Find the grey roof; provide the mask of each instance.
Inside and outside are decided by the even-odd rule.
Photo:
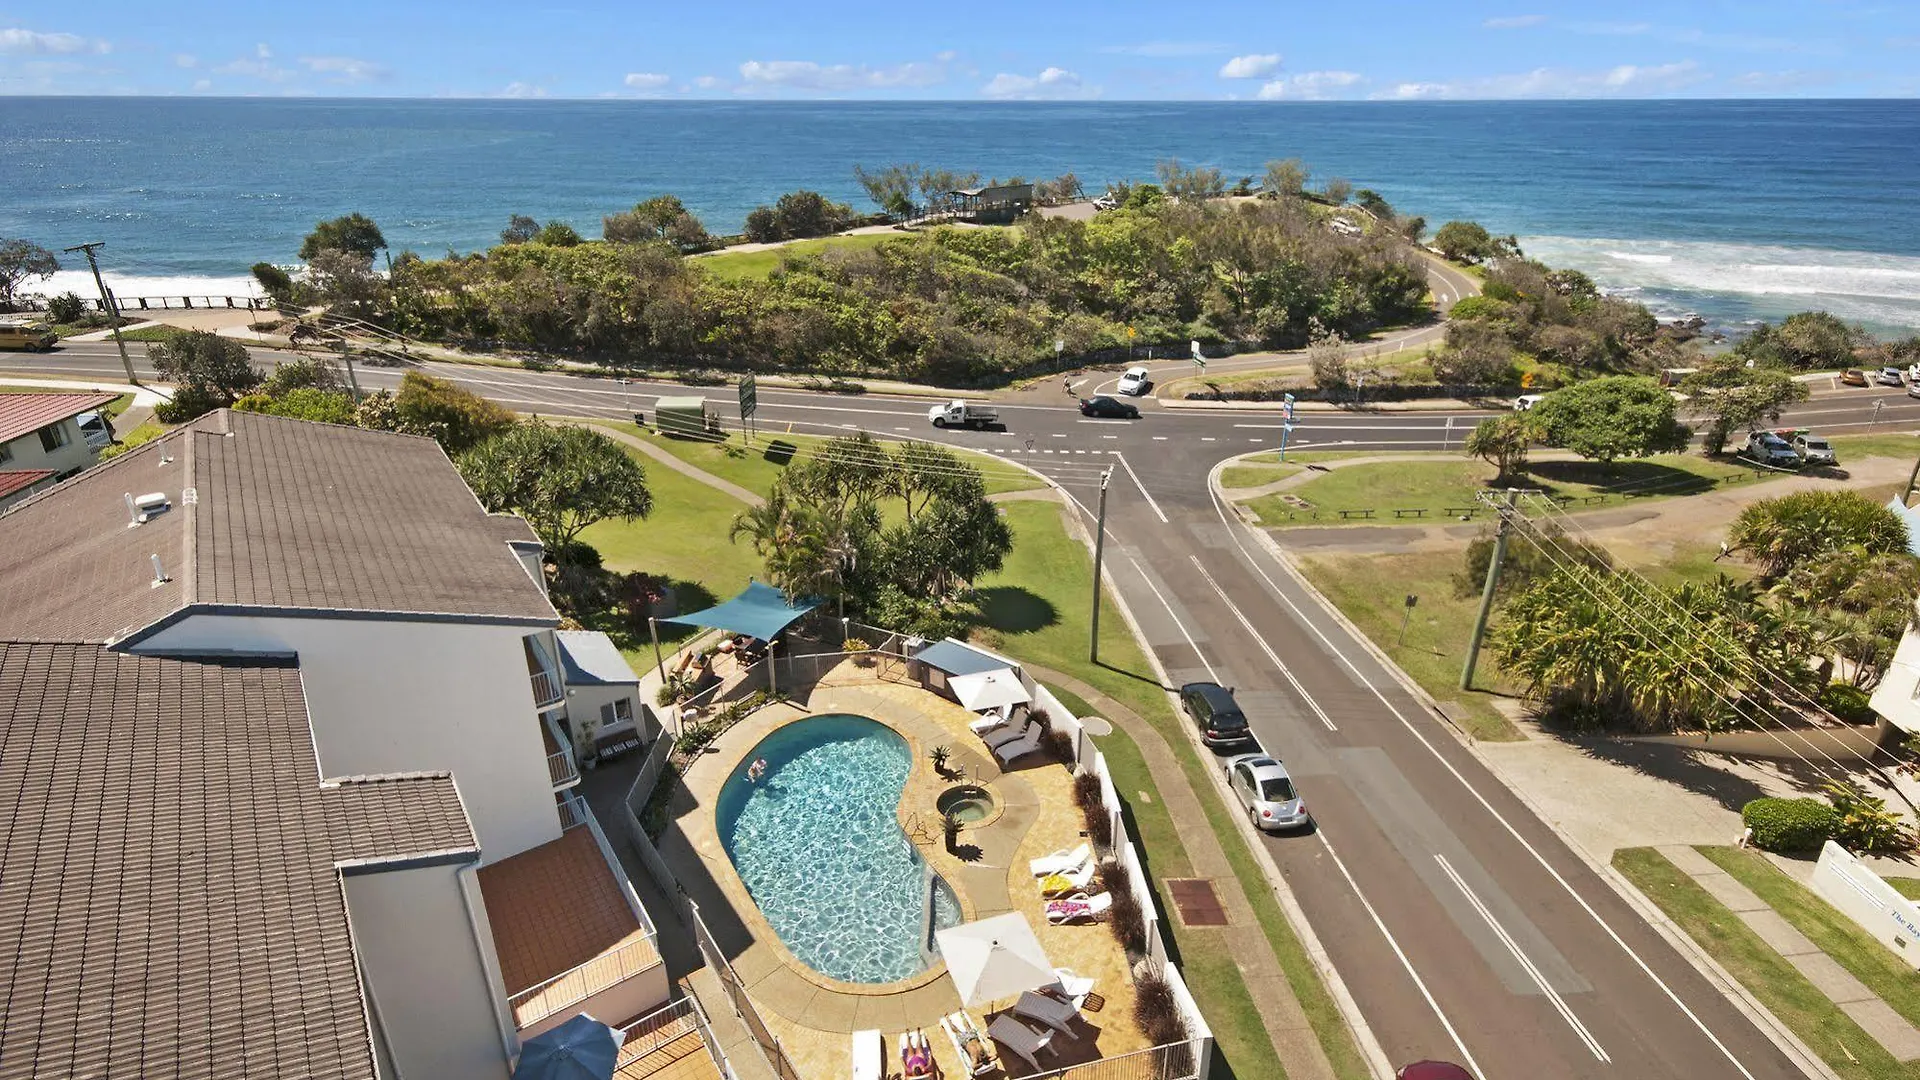
[[[912,655],[914,659],[952,675],[978,674],[1017,667],[1013,662],[949,638],[929,645]]]
[[[637,684],[638,678],[620,651],[604,632],[563,630],[556,633],[561,655],[565,680],[569,685],[614,685]]]
[[[485,511],[437,444],[423,438],[221,410],[0,511],[0,640],[117,641],[190,608],[388,613],[553,625],[558,616],[508,544],[531,536],[531,530]],[[130,528],[124,497],[158,491],[169,496],[170,509]],[[154,588],[151,555],[158,555],[168,581]]]
[[[0,1016],[0,1077],[93,1076],[372,1078],[374,1054],[340,879],[344,869],[422,859],[477,861],[471,829],[451,780],[443,774],[320,782],[299,675],[291,660],[189,660],[127,655],[89,644],[0,642],[0,822]]]

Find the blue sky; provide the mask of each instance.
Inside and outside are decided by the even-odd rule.
[[[1025,7],[1017,19],[997,20],[998,4],[907,7],[830,0],[803,5],[765,0],[671,6],[563,0],[545,7],[520,3],[337,0],[326,5],[159,3],[148,0],[0,0],[0,93],[553,97],[963,99],[1422,99],[1920,96],[1920,5],[1910,0],[1675,0],[1667,2],[1457,4],[1414,2],[1170,4],[1127,0]]]

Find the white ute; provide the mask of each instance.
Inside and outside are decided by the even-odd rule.
[[[972,429],[983,428],[998,422],[997,411],[990,407],[957,399],[930,408],[927,415],[930,421],[936,428],[963,427]]]

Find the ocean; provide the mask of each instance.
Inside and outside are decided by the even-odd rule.
[[[1920,101],[1694,101],[1437,103],[1121,103],[547,101],[0,97],[0,236],[21,236],[55,249],[98,239],[109,282],[121,296],[250,291],[245,268],[261,260],[287,264],[315,220],[357,210],[375,218],[396,250],[468,252],[491,244],[513,213],[566,221],[593,237],[601,216],[663,192],[675,193],[716,232],[735,232],[750,208],[802,187],[870,209],[852,168],[910,161],[999,177],[1047,178],[1072,169],[1095,192],[1113,179],[1149,179],[1161,158],[1258,177],[1269,159],[1301,157],[1318,180],[1339,175],[1430,221],[1474,218],[1552,265],[1576,267],[1667,317],[1695,311],[1723,329],[1819,307],[1883,333],[1920,329]],[[71,262],[52,287],[88,292],[92,282]]]

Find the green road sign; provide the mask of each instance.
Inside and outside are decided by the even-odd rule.
[[[753,416],[757,409],[757,391],[755,377],[748,373],[740,379],[738,386],[738,396],[740,412],[743,420]]]

